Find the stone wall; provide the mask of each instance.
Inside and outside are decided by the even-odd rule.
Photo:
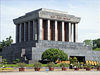
[[[12,44],[10,47],[4,47],[2,52],[0,52],[1,55],[2,55],[2,57],[4,59],[4,58],[7,59],[7,61],[8,63],[12,63],[14,60],[17,59],[17,58],[21,60],[21,62],[25,62],[25,57],[21,56],[22,53],[22,51],[24,49],[28,50],[28,52],[26,52],[26,55],[29,52],[29,50],[33,50],[30,48],[35,47],[37,41],[29,41],[29,42],[16,43],[16,44]],[[27,56],[30,57],[29,59],[31,60],[31,57],[30,57],[31,55]],[[30,54],[31,54],[31,51]],[[1,53],[2,53],[2,54]]]
[[[2,54],[0,52],[0,56],[1,55],[3,56],[3,60],[4,58],[7,59],[8,63],[12,63],[16,58],[17,60],[17,58],[21,60],[21,62],[26,62],[31,64],[40,60],[41,60],[41,56],[44,51],[50,48],[58,48],[62,50],[67,54],[68,54],[68,57],[73,56],[84,56],[85,58],[85,60],[89,60],[98,61],[100,62],[100,51],[94,51],[93,52],[92,47],[88,46],[85,46],[81,43],[64,42],[58,41],[50,41],[44,40],[41,40],[37,41],[33,41],[20,43],[14,44],[11,45],[11,47],[7,47],[3,48]]]
[[[88,50],[82,50],[68,49],[63,49],[59,48],[62,50],[67,54],[68,54],[68,57],[73,56],[84,56],[85,57],[85,61],[86,60],[99,61],[100,63],[100,51],[94,51],[90,50],[92,51]],[[39,60],[41,60],[41,56],[44,51],[50,48],[34,48],[33,46],[32,51],[32,60],[36,60],[34,61]]]
[[[90,46],[84,46],[83,43],[81,43],[69,42],[55,41],[41,40],[39,40],[37,44],[36,42],[36,47],[39,48],[58,48],[65,49],[69,49],[82,50],[92,50],[92,47]]]

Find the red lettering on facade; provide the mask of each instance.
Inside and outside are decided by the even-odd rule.
[[[60,16],[61,15],[57,15],[55,16],[51,16],[51,18],[61,19],[66,20],[71,20],[69,18]]]
[[[53,16],[51,16],[51,18],[56,18]]]

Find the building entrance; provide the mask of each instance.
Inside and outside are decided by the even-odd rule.
[[[85,56],[70,56],[73,60],[73,57],[76,57],[78,61],[78,62],[82,62],[85,63]]]

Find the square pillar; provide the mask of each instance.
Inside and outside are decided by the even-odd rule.
[[[20,42],[19,41],[19,25],[16,25],[16,43]]]
[[[19,42],[21,42],[21,23],[19,26]]]
[[[28,41],[30,41],[30,20],[28,23]]]
[[[33,40],[35,40],[35,21],[33,19]]]
[[[78,42],[78,24],[74,24],[74,42]]]
[[[42,28],[43,20],[42,19],[38,19],[38,40],[42,40]]]
[[[68,30],[69,34],[69,42],[72,42],[72,26],[70,22],[68,25],[69,32]]]
[[[38,31],[38,25],[37,20],[33,20],[33,40],[37,40],[38,36],[37,38],[38,33],[37,35]]]
[[[62,22],[62,28],[61,26],[62,30],[62,41],[64,41],[64,22]]]
[[[72,28],[72,42],[74,42],[74,23],[71,24]]]
[[[50,20],[47,20],[47,40],[50,40]]]
[[[30,41],[33,41],[33,21],[30,21]]]
[[[57,40],[57,21],[55,21],[54,24],[55,28],[54,26],[55,30],[54,34],[55,32],[55,38],[54,38],[56,42]]]
[[[28,23],[26,21],[24,24],[24,42],[28,41]]]
[[[24,42],[24,24],[22,22],[20,25],[19,36],[19,42]]]

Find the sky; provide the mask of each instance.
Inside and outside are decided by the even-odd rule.
[[[91,39],[91,40],[95,39],[100,38],[100,0],[0,0],[0,41],[5,40],[6,40],[7,37],[12,36],[13,41],[14,39],[14,44],[16,40],[15,39],[16,35],[15,31],[16,32],[15,26],[13,22],[13,19],[18,18],[20,16],[26,15],[25,14],[25,13],[36,10],[36,9],[43,8],[51,9],[56,10],[68,12],[68,14],[73,15],[75,15],[77,17],[81,17],[81,20],[79,24],[78,25],[78,42],[82,42],[87,39]]]

